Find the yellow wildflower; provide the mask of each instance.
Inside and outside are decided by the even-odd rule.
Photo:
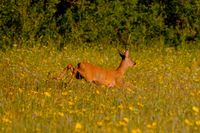
[[[71,101],[70,101],[67,103],[71,106],[75,104]]]
[[[121,103],[118,107],[119,109],[123,109],[123,105]]]
[[[82,112],[86,112],[87,110],[84,108],[82,108]]]
[[[58,115],[62,117],[64,117],[64,113],[62,112],[58,112]]]
[[[142,133],[142,131],[138,128],[136,129],[132,129],[131,133]]]
[[[131,111],[135,111],[134,110],[133,106],[129,106],[129,110]]]
[[[42,116],[42,112],[34,112],[34,115],[38,117],[41,117]]]
[[[198,120],[194,123],[198,126],[200,126],[200,120]]]
[[[81,129],[82,127],[82,125],[80,123],[76,123],[75,128],[77,130]]]
[[[129,121],[129,119],[125,117],[123,119],[124,122],[128,123]]]
[[[100,94],[99,90],[96,90],[96,94],[99,95]]]
[[[190,93],[191,96],[195,96],[195,93],[193,92]]]
[[[38,92],[33,90],[31,90],[30,93],[30,95],[34,95],[38,94]]]
[[[157,124],[156,122],[151,123],[153,124],[149,124],[148,123],[147,128],[153,129],[154,128],[156,128]]]
[[[138,102],[137,105],[141,108],[145,107],[144,106],[142,103]]]
[[[44,95],[47,97],[51,97],[51,94],[48,92],[44,92]]]
[[[24,89],[20,88],[18,89],[21,94],[23,91],[23,90]]]
[[[62,92],[62,95],[65,96],[69,93],[67,92]]]
[[[2,118],[3,123],[10,124],[13,122],[9,119],[5,117]]]
[[[52,89],[53,88],[48,88],[48,91],[51,91]]]
[[[190,120],[186,119],[184,121],[186,125],[190,126],[194,125],[193,124]]]
[[[200,95],[200,89],[197,93],[197,95]]]
[[[127,88],[128,91],[134,93],[134,92],[131,88]]]
[[[122,126],[126,126],[127,124],[127,123],[123,121],[119,121],[119,125]]]
[[[26,74],[22,73],[19,75],[23,78],[26,76],[24,75]]]
[[[192,109],[195,113],[199,113],[199,108],[195,106],[193,106]]]
[[[123,118],[123,119],[119,121],[119,125],[122,126],[127,126],[128,122],[129,124],[129,119],[126,117]]]
[[[97,126],[101,127],[103,124],[103,122],[102,121],[98,121],[97,124]]]

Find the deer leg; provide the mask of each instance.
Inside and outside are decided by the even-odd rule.
[[[77,68],[73,68],[72,74],[69,81],[68,82],[69,85],[72,81],[72,80],[76,75],[78,71]]]
[[[69,79],[68,83],[72,83],[71,82],[74,77],[78,79],[85,78],[83,76],[83,72],[77,67],[75,68],[73,68],[72,74],[70,80]]]
[[[68,64],[60,74],[57,78],[54,79],[58,80],[62,80],[63,78],[66,74],[69,69],[73,70],[74,69],[72,65],[70,64]]]

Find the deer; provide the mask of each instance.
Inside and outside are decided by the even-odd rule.
[[[128,68],[136,65],[136,61],[135,63],[129,56],[129,51],[127,50],[123,53],[119,53],[122,59],[120,65],[115,69],[106,69],[90,63],[86,62],[81,62],[77,64],[77,67],[73,67],[73,65],[72,64],[68,64],[64,69],[60,75],[55,79],[60,80],[64,79],[63,78],[66,74],[68,70],[71,70],[72,74],[72,78],[75,77],[78,79],[84,79],[88,82],[93,82],[97,84],[101,84],[106,86],[108,87],[112,87],[117,86],[117,85],[122,83],[123,81],[124,75]]]

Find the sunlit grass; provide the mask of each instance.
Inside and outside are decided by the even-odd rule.
[[[58,51],[54,48],[50,47],[30,48],[14,49],[4,52],[0,52],[0,86],[0,132],[88,132],[130,132],[134,133],[151,132],[200,132],[200,49],[187,50],[183,49],[177,51],[172,48],[158,49],[153,48],[145,49],[130,49],[131,56],[137,63],[136,67],[129,69],[126,74],[126,79],[127,87],[107,88],[105,86],[97,85],[81,80],[74,79],[71,84],[67,84],[71,73],[67,73],[65,80],[58,82],[51,80],[52,77],[57,76],[68,63],[75,65],[80,61],[85,60],[107,68],[116,68],[121,61],[116,48],[109,48],[107,49],[94,47],[90,48],[76,48],[69,45],[62,50],[64,51]]]

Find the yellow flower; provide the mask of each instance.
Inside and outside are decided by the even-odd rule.
[[[42,116],[42,112],[34,112],[34,115],[38,117],[41,117]]]
[[[149,124],[148,123],[147,128],[151,128],[151,124]]]
[[[80,123],[76,123],[75,128],[77,130],[81,129],[82,127],[82,125]]]
[[[157,124],[156,122],[151,123],[153,124],[149,124],[148,123],[147,128],[153,129],[154,128],[156,128]]]
[[[127,88],[128,91],[134,93],[134,92],[131,88]]]
[[[22,72],[20,75],[22,78],[25,77],[25,76]]]
[[[3,123],[10,124],[13,122],[9,119],[5,117],[2,118]]]
[[[31,90],[30,93],[30,95],[35,95],[39,93],[36,91]]]
[[[58,115],[62,117],[64,117],[64,113],[62,112],[58,112]]]
[[[75,104],[71,101],[70,101],[67,103],[71,106]]]
[[[158,125],[157,124],[156,122],[153,122],[152,125],[154,128]]]
[[[190,120],[186,119],[184,121],[186,125],[192,126],[193,124]]]
[[[200,89],[197,93],[197,95],[200,95]]]
[[[103,124],[103,122],[102,121],[98,121],[97,124],[97,126],[101,127]]]
[[[195,96],[195,93],[193,92],[190,93],[191,96]]]
[[[138,102],[137,105],[141,108],[145,107],[144,106],[142,103]]]
[[[51,97],[51,94],[48,92],[44,92],[44,95],[47,97]]]
[[[199,108],[195,106],[193,106],[192,109],[195,113],[199,113]]]
[[[198,126],[200,126],[200,120],[198,120],[194,123]]]
[[[119,109],[123,109],[123,105],[121,103],[118,107]]]
[[[24,89],[20,88],[18,89],[21,94],[23,91],[23,90]]]
[[[119,121],[119,125],[122,126],[126,126],[127,124],[127,123],[123,121]]]
[[[99,90],[96,90],[96,94],[99,95],[100,94]]]
[[[133,106],[129,106],[129,110],[131,111],[135,111],[134,110]]]
[[[64,96],[68,95],[68,92],[62,92],[62,96]]]
[[[125,117],[123,119],[124,122],[128,123],[129,121],[129,119]]]
[[[142,133],[142,131],[138,128],[136,129],[132,129],[131,133]]]
[[[129,124],[129,119],[126,117],[123,118],[123,119],[119,121],[119,125],[122,126],[127,126],[128,122]]]

